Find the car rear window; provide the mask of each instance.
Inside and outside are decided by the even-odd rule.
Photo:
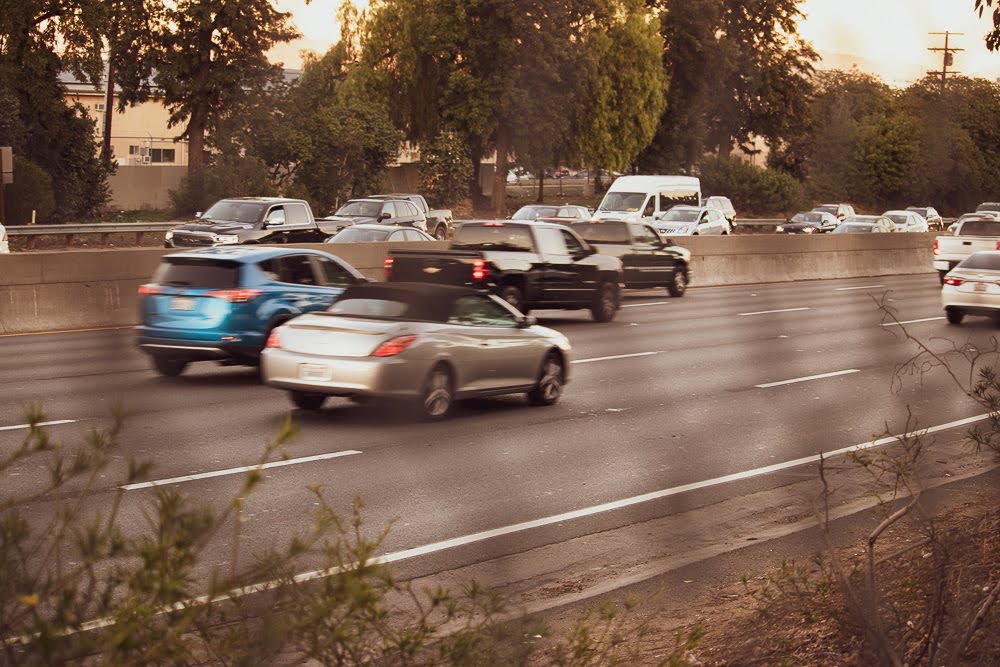
[[[974,253],[962,261],[958,266],[962,268],[971,269],[1000,270],[1000,254],[990,252],[986,253]]]
[[[571,228],[585,240],[592,243],[619,244],[630,244],[630,238],[625,223],[604,222],[600,223],[584,223],[572,224]]]
[[[969,220],[963,223],[958,233],[958,236],[982,236],[995,237],[1000,236],[1000,221],[982,220]]]
[[[165,258],[154,275],[152,282],[163,285],[172,285],[197,288],[217,289],[238,287],[241,263],[214,259],[174,257],[176,258]]]
[[[457,232],[452,244],[452,249],[479,250],[492,250],[531,251],[535,248],[530,230],[524,225],[507,225],[502,223],[479,225],[465,223]]]
[[[382,319],[391,319],[402,318],[410,309],[410,304],[400,301],[381,299],[348,298],[337,301],[328,309],[328,313],[335,315]]]

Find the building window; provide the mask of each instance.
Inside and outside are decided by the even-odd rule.
[[[151,151],[151,161],[154,163],[174,163],[176,160],[175,149],[165,149],[153,148]]]
[[[129,155],[136,156],[141,155],[141,147],[138,145],[129,145]]]

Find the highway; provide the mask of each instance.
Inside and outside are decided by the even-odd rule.
[[[586,538],[593,544],[617,530],[746,497],[816,475],[814,467],[779,465],[919,427],[944,425],[985,412],[938,369],[922,377],[907,374],[894,389],[895,371],[918,349],[878,308],[883,299],[910,333],[940,350],[967,343],[986,350],[997,329],[991,320],[970,317],[962,327],[948,326],[943,317],[936,274],[692,289],[680,300],[655,291],[630,294],[614,323],[596,325],[585,312],[536,312],[543,324],[566,332],[573,346],[572,378],[560,403],[550,408],[529,408],[520,396],[463,403],[441,423],[415,423],[383,409],[333,399],[317,414],[292,409],[283,392],[259,385],[251,369],[201,363],[176,380],[156,377],[127,329],[0,336],[0,451],[10,452],[24,436],[24,404],[41,403],[53,436],[71,446],[89,428],[107,425],[112,408],[119,403],[128,411],[117,474],[129,455],[153,461],[148,483],[125,492],[126,524],[139,531],[157,485],[171,486],[220,507],[239,489],[241,468],[254,464],[289,412],[302,431],[286,448],[287,461],[265,470],[266,482],[247,501],[243,534],[248,551],[262,549],[306,529],[315,501],[308,487],[317,484],[333,507],[347,514],[354,498],[363,498],[365,527],[373,534],[392,524],[381,550],[414,577],[546,549]],[[7,497],[30,493],[42,484],[44,469],[27,463],[9,470],[0,482]],[[111,473],[80,500],[96,511],[108,507],[118,479]],[[212,545],[205,567],[226,562],[229,552],[225,536]],[[494,579],[516,581],[522,574],[512,565]],[[942,429],[941,437],[959,438],[963,426]],[[655,547],[668,548],[664,536],[649,536]],[[25,511],[46,512],[43,502]]]

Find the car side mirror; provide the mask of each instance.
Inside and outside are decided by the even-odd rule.
[[[380,222],[384,220],[388,219],[392,216],[387,212],[383,212],[382,214],[381,212],[377,218],[377,220]]]
[[[203,213],[204,212],[199,211],[195,213],[195,217],[196,219],[200,219],[202,217]]]
[[[284,225],[284,220],[269,220],[265,222],[265,228],[275,227]]]
[[[528,328],[532,326],[535,326],[539,323],[536,317],[532,315],[527,315],[519,319],[517,323],[518,328]]]

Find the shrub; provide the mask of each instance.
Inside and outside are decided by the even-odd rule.
[[[748,213],[760,215],[790,212],[806,208],[806,199],[803,187],[795,178],[784,172],[772,169],[763,169],[737,159],[718,157],[707,157],[698,165],[703,194],[729,196],[739,214]]]
[[[422,151],[422,163],[420,169],[421,184],[423,191],[435,206],[449,206],[467,197],[473,167],[466,148],[460,140],[452,135],[441,134],[434,143]]]
[[[14,155],[14,183],[4,186],[6,224],[27,224],[31,222],[32,209],[36,212],[36,222],[43,223],[50,219],[55,210],[55,200],[51,176],[35,163],[25,158]]]
[[[277,194],[277,189],[269,180],[266,165],[259,158],[239,156],[216,156],[216,158],[203,169],[201,183],[197,183],[187,176],[182,180],[178,189],[170,192],[170,198],[176,212],[180,214],[188,214],[204,210],[213,203],[221,198],[244,196],[272,196]]]

